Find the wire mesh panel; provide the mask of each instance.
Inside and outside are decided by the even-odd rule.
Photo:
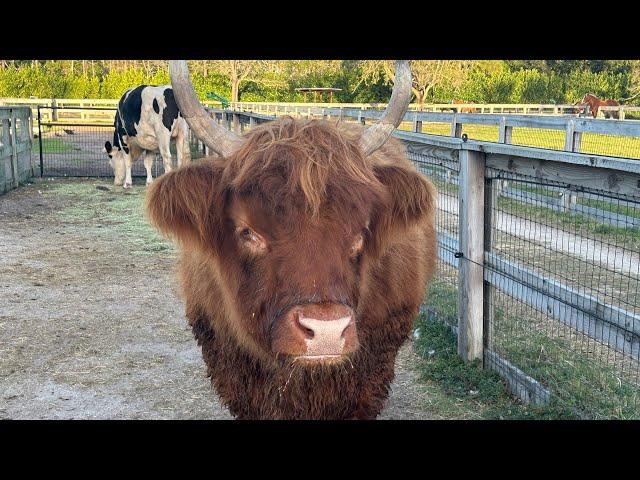
[[[108,156],[104,151],[105,141],[113,142],[115,108],[77,108],[72,108],[75,117],[64,120],[39,122],[39,138],[34,143],[34,154],[40,158],[43,176],[79,176],[112,177],[113,173]],[[204,157],[204,150],[201,143],[190,134],[189,145],[192,160]],[[146,171],[142,157],[132,162],[132,177],[146,177]],[[155,178],[165,172],[162,157],[157,153],[152,168],[152,174]],[[41,108],[41,116],[46,111],[46,118],[54,118],[52,111],[57,111],[55,118],[68,117],[66,109]],[[177,167],[176,145],[172,139],[170,146],[173,168]],[[111,120],[107,123],[104,118],[110,114]],[[83,122],[74,118],[84,118]],[[101,114],[96,117],[96,111]]]
[[[428,316],[445,322],[451,326],[457,326],[458,308],[457,300],[458,280],[458,259],[454,256],[458,249],[458,182],[459,164],[455,162],[444,162],[438,158],[413,151],[409,148],[409,157],[420,172],[430,179],[438,191],[436,219],[438,239],[438,251],[437,270],[431,283],[426,297],[425,308]]]
[[[536,379],[560,406],[586,418],[640,418],[640,209],[640,198],[587,189],[575,185],[549,182],[488,168],[485,173],[496,196],[490,216],[491,248],[486,259],[485,278],[491,285],[491,294],[484,300],[491,302],[491,313],[487,330],[487,349],[499,359],[491,366],[500,369],[500,361],[521,370],[520,380],[527,384]]]
[[[469,124],[462,124],[462,134],[466,134],[469,139],[481,141],[499,142],[499,129],[498,125],[491,125]]]
[[[510,144],[519,145],[531,147],[558,150],[564,150],[565,144],[565,131],[545,128],[513,127]]]
[[[601,155],[617,157],[640,159],[640,137],[587,133],[582,133],[580,141],[580,152]]]
[[[451,123],[435,122],[422,122],[422,129],[420,133],[435,135],[450,136],[451,134]]]

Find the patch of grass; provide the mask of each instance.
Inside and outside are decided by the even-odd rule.
[[[450,283],[437,279],[431,282],[426,302],[429,314],[420,316],[416,321],[417,337],[413,347],[424,360],[418,367],[424,381],[436,384],[445,396],[455,400],[456,405],[463,409],[474,408],[481,418],[492,419],[524,418],[539,419],[591,418],[596,419],[640,419],[640,389],[603,360],[599,359],[592,341],[586,352],[584,342],[570,342],[571,333],[569,327],[554,326],[551,333],[538,323],[533,309],[531,318],[510,314],[497,295],[495,302],[492,348],[504,358],[540,382],[553,393],[549,405],[538,407],[524,405],[510,395],[503,380],[496,373],[482,369],[479,361],[471,363],[464,362],[457,354],[457,338],[449,325],[457,323],[457,289]],[[563,327],[566,331],[564,339],[558,333]]]
[[[461,413],[472,411],[478,419],[542,419],[577,418],[571,412],[554,404],[543,407],[526,406],[509,394],[504,382],[497,373],[487,370],[483,370],[479,361],[465,362],[457,355],[457,338],[448,325],[436,320],[428,320],[425,316],[421,316],[415,321],[419,335],[415,342],[415,349],[423,360],[418,367],[422,379],[427,382],[436,384],[443,394],[444,398],[454,402],[456,412]],[[451,415],[452,405],[446,402],[443,406]]]
[[[42,138],[42,153],[67,153],[75,150],[73,145],[60,138]],[[36,154],[40,152],[40,144],[38,140],[34,140],[34,144],[33,149]]]
[[[619,245],[634,250],[640,250],[640,228],[619,227],[601,223],[591,218],[572,212],[559,212],[544,206],[536,206],[523,203],[516,200],[504,197],[498,197],[498,207],[504,211],[546,225],[569,229],[569,231],[588,232],[602,236],[601,240],[610,243]]]
[[[578,197],[577,202],[583,205],[615,213],[619,215],[623,215],[631,217],[640,218],[640,204],[636,207],[623,204],[617,204],[614,199],[610,202]]]
[[[504,314],[503,308],[496,308],[496,320],[494,328],[494,344],[502,356],[547,387],[555,396],[555,402],[565,410],[582,418],[599,419],[640,419],[640,392],[637,386],[626,380],[613,368],[597,358],[592,344],[585,353],[585,345],[536,328],[535,319],[524,318]],[[567,332],[566,337],[570,337],[571,333]]]
[[[593,199],[578,196],[576,200],[579,204],[622,215],[638,218],[640,218],[640,205],[634,206],[622,203],[617,203],[615,199],[611,199],[611,201]],[[510,187],[511,189],[524,191],[555,198],[559,198],[559,192],[556,190],[549,189],[539,186],[538,187],[530,185],[514,182]]]
[[[133,255],[150,255],[163,251],[172,251],[173,247],[171,243],[162,238],[151,226],[145,216],[144,209],[144,199],[145,189],[144,185],[135,185],[129,190],[125,190],[120,187],[109,186],[109,191],[97,190],[95,182],[65,182],[61,181],[54,183],[44,183],[43,196],[53,195],[69,197],[74,200],[73,204],[57,212],[58,218],[66,222],[80,224],[88,228],[92,228],[98,236],[103,231],[102,227],[106,226],[122,238]]]

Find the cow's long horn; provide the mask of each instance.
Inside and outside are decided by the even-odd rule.
[[[396,61],[395,81],[391,98],[380,122],[367,128],[362,135],[360,139],[360,146],[365,156],[368,156],[381,147],[388,139],[396,128],[401,122],[408,108],[412,94],[412,76],[409,61]]]
[[[187,62],[183,60],[169,61],[169,73],[176,101],[182,115],[197,137],[207,145],[213,151],[224,157],[228,156],[242,145],[243,139],[230,131],[220,126],[213,120],[199,101],[190,78]]]

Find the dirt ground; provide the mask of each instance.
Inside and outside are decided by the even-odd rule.
[[[113,188],[109,181],[48,179],[20,188],[0,197],[0,418],[25,419],[231,419],[229,412],[220,405],[210,386],[200,352],[184,319],[182,302],[177,298],[172,272],[176,256],[173,247],[155,235],[144,219],[142,209],[144,186],[136,185],[130,192]],[[387,406],[380,419],[426,419],[434,416],[427,406],[433,402],[413,367],[417,361],[410,345],[405,345],[398,358],[395,379]]]

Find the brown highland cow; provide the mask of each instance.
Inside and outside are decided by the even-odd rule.
[[[240,138],[215,124],[200,105],[191,84],[185,62],[170,62],[170,71],[175,94],[182,113],[196,135],[220,155],[160,176],[148,191],[147,210],[154,225],[181,244],[179,275],[188,319],[201,349],[215,390],[234,416],[243,419],[373,419],[379,414],[389,393],[397,351],[408,337],[435,266],[437,252],[434,219],[436,193],[432,184],[417,172],[407,158],[402,143],[389,137],[405,113],[410,97],[411,74],[407,62],[398,62],[394,92],[382,122],[368,129],[318,120],[296,120],[286,117],[258,126]]]

